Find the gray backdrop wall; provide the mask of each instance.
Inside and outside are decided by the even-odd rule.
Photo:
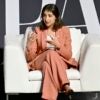
[[[4,43],[4,39],[5,29],[5,0],[0,0],[0,48],[3,48]]]

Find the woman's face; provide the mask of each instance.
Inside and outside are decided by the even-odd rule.
[[[42,18],[44,22],[48,29],[49,28],[53,28],[53,26],[55,22],[56,18],[54,14],[52,12],[48,11],[44,11],[43,17]]]

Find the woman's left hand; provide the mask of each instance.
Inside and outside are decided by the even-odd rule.
[[[53,45],[57,48],[59,49],[60,48],[60,44],[57,38],[58,37],[52,37],[51,35],[51,40],[47,40],[47,42]]]

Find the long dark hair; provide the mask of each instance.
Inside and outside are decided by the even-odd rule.
[[[49,11],[53,13],[56,18],[55,23],[53,27],[54,32],[55,31],[60,28],[64,25],[60,17],[60,14],[58,8],[55,4],[48,4],[44,6],[42,10],[41,17],[42,19],[44,15],[45,10],[46,11]],[[44,20],[41,20],[40,25],[40,29],[43,30],[47,28],[44,22],[42,21]]]

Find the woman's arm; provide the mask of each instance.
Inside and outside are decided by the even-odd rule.
[[[26,47],[25,54],[27,62],[31,62],[36,56],[37,48],[37,35],[34,31],[30,36],[28,35]]]

